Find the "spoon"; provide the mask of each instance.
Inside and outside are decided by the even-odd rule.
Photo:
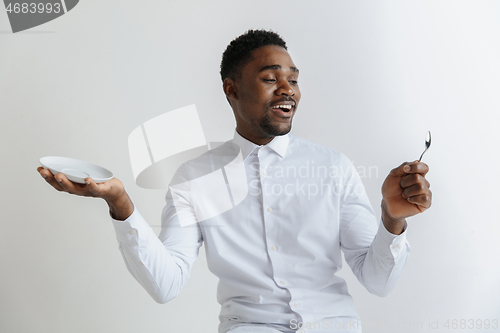
[[[431,144],[431,133],[429,130],[426,137],[425,145],[426,147],[424,151],[421,155],[418,161],[420,162],[425,152],[427,151]]]

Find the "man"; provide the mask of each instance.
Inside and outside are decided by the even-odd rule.
[[[79,195],[101,197],[107,201],[127,268],[157,302],[165,303],[177,296],[186,282],[201,245],[205,242],[208,266],[219,278],[218,300],[221,305],[219,332],[362,332],[345,280],[335,275],[342,265],[341,251],[360,282],[373,294],[386,296],[396,284],[409,253],[409,247],[405,237],[406,218],[430,208],[432,195],[425,177],[429,167],[421,162],[404,163],[390,172],[382,187],[382,221],[379,226],[357,173],[347,158],[337,151],[288,134],[301,97],[298,82],[299,71],[288,53],[285,42],[276,33],[252,29],[230,43],[223,55],[221,70],[224,92],[233,110],[237,126],[232,140],[226,144],[238,146],[244,162],[249,191],[245,199],[233,208],[212,218],[201,220],[198,205],[209,198],[194,199],[190,194],[173,193],[173,187],[168,191],[162,217],[162,229],[158,239],[133,204],[120,181],[116,178],[99,185],[87,177],[87,185],[73,184],[62,174],[53,175],[47,170],[37,168],[41,175],[56,189]],[[182,165],[172,183],[189,181],[200,165],[206,165],[210,154],[205,154]],[[182,228],[180,219],[193,222]]]

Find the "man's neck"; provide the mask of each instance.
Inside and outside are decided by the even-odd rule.
[[[250,135],[247,135],[243,134],[236,128],[237,133],[244,138],[249,141],[255,144],[260,146],[265,145],[272,141],[275,138],[273,137],[260,137],[254,136],[250,137]]]

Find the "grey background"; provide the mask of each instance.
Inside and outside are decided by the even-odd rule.
[[[402,162],[419,158],[427,129],[433,132],[433,145],[423,158],[429,165],[434,201],[432,210],[409,220],[408,238],[413,250],[397,288],[386,299],[370,295],[355,279],[347,266],[341,273],[347,280],[359,314],[366,323],[422,324],[422,329],[388,329],[366,328],[363,332],[436,332],[427,325],[438,320],[441,328],[447,319],[500,319],[498,220],[499,185],[498,120],[500,77],[500,4],[496,1],[429,0],[423,1],[179,1],[107,1],[85,0],[66,15],[31,30],[12,35],[5,10],[0,9],[0,146],[1,152],[0,233],[0,332],[215,332],[218,324],[217,279],[208,271],[203,249],[188,283],[178,298],[165,305],[157,305],[128,273],[120,255],[106,204],[96,199],[75,197],[52,190],[36,172],[40,156],[57,155],[87,160],[110,169],[122,181],[140,211],[157,233],[165,191],[141,189],[134,184],[127,149],[127,135],[143,122],[165,112],[195,103],[209,141],[223,141],[231,138],[235,125],[232,113],[224,97],[218,72],[221,55],[229,41],[249,28],[273,29],[283,35],[301,75],[302,100],[291,133],[343,151],[359,167],[375,166],[379,172],[363,179],[375,210],[379,215],[380,187],[388,171]]]

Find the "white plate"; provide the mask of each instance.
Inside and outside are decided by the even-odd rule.
[[[48,156],[40,158],[40,162],[42,166],[50,171],[54,175],[58,173],[62,173],[71,181],[77,183],[84,184],[84,178],[90,177],[97,183],[101,183],[113,178],[113,173],[110,171],[100,166],[84,161],[65,157]]]

